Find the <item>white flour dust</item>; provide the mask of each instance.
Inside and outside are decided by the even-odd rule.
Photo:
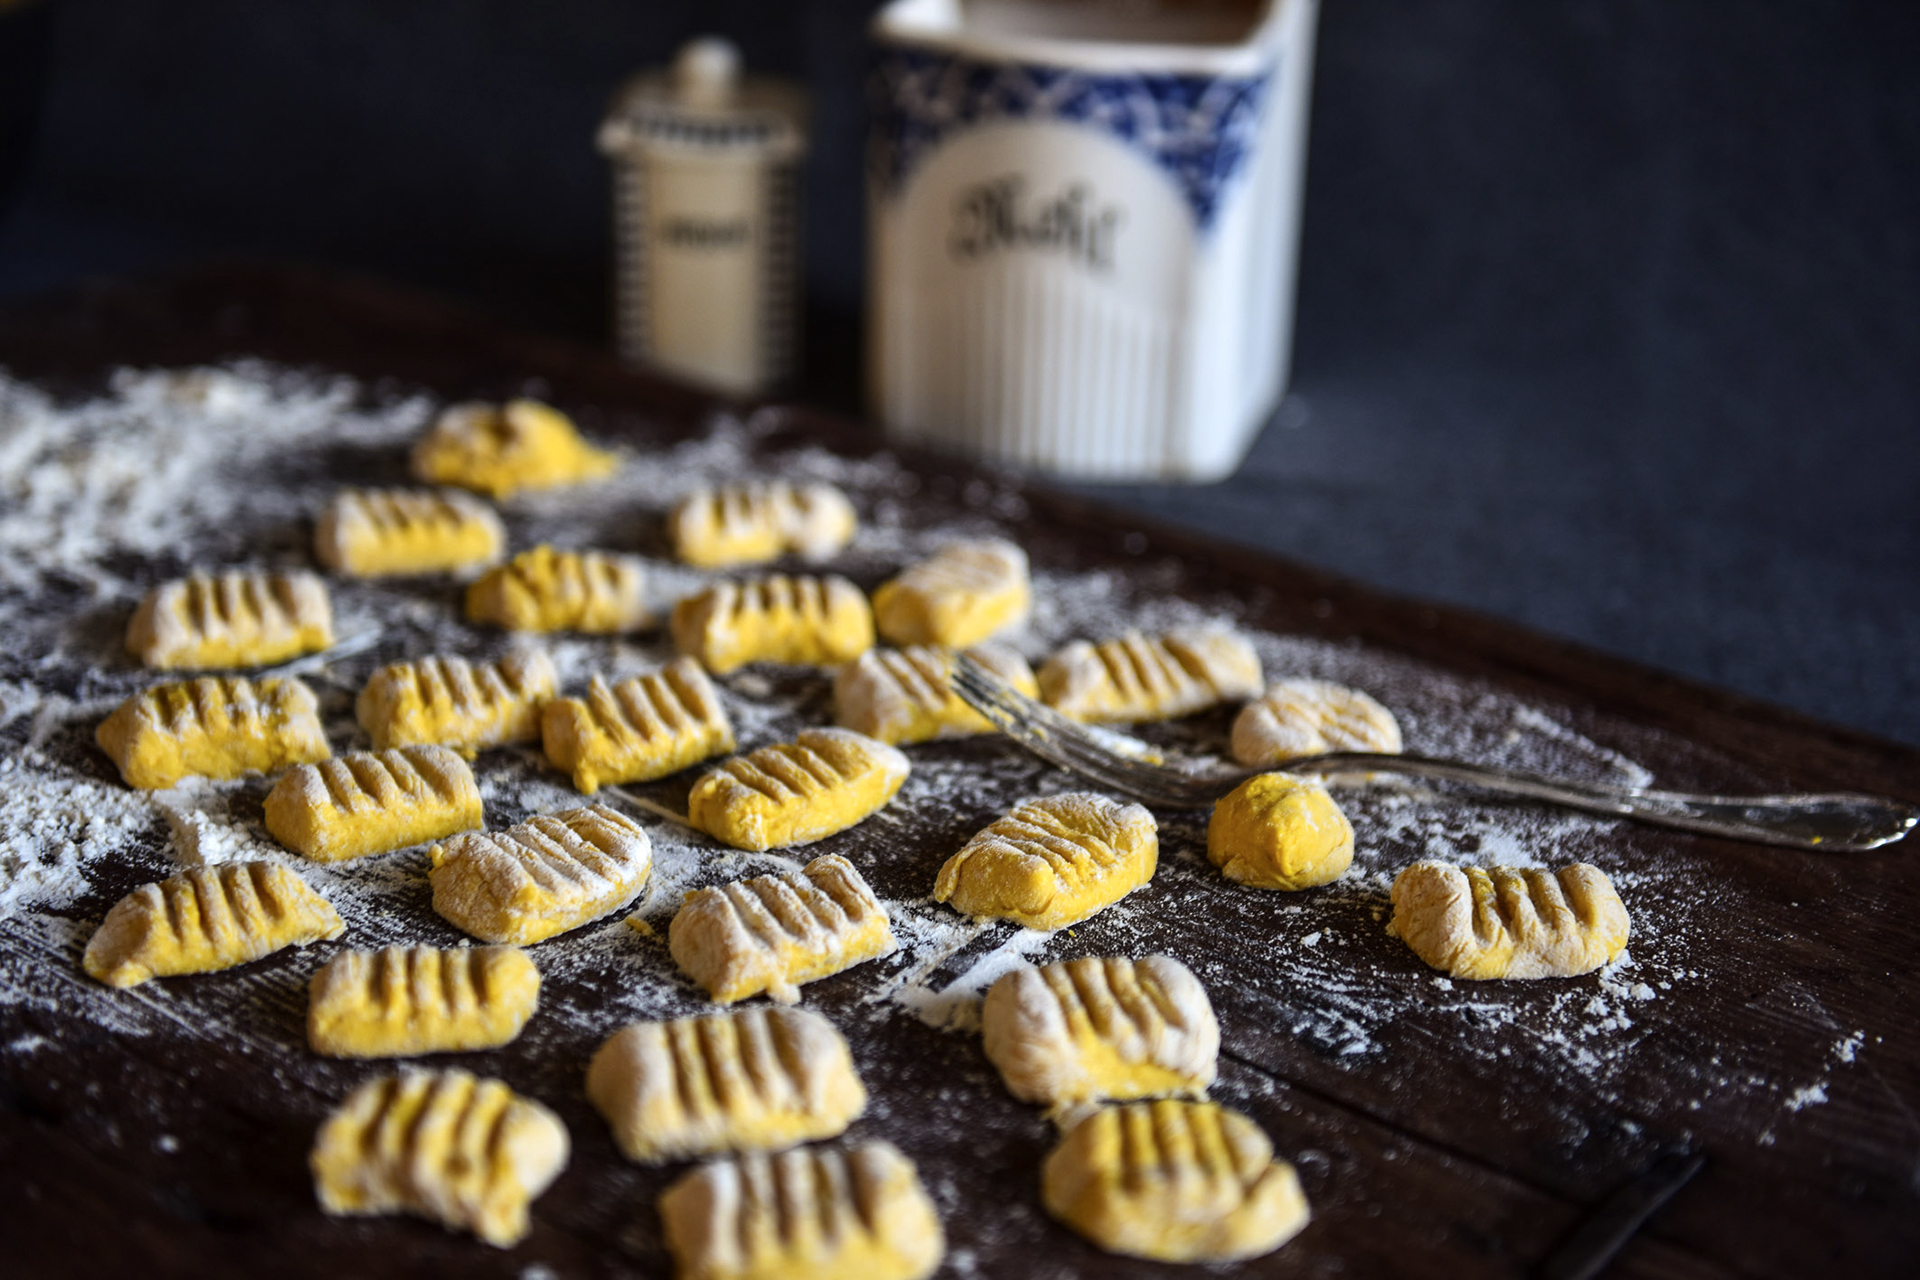
[[[314,865],[282,853],[261,824],[262,779],[199,784],[149,796],[125,789],[90,739],[106,709],[151,681],[119,650],[127,613],[144,590],[191,567],[306,563],[309,520],[341,483],[406,484],[405,449],[436,407],[419,396],[376,402],[362,386],[242,363],[222,370],[121,373],[103,398],[69,406],[0,375],[0,920],[0,1004],[72,1015],[123,1033],[221,1037],[271,1050],[291,1080],[316,1070],[296,1040],[303,986],[269,964],[203,979],[110,992],[79,972],[78,953],[114,895],[180,866],[262,857],[287,860],[342,913],[352,946],[461,939],[429,909],[424,852],[413,850],[350,864]],[[970,1032],[985,988],[1014,965],[1084,954],[1141,953],[1194,937],[1210,989],[1257,982],[1267,1021],[1323,1060],[1364,1070],[1396,1023],[1418,1016],[1454,1029],[1453,1051],[1498,1060],[1521,1052],[1603,1094],[1677,988],[1714,980],[1687,944],[1692,913],[1716,909],[1714,893],[1638,855],[1628,827],[1386,780],[1336,791],[1359,836],[1353,872],[1313,893],[1270,896],[1227,887],[1204,859],[1205,816],[1164,818],[1161,867],[1152,885],[1076,927],[1053,935],[967,921],[927,897],[939,861],[996,812],[1023,796],[1077,787],[1014,749],[916,747],[914,772],[895,804],[851,835],[888,907],[899,950],[871,967],[856,1019],[916,1018],[959,1035]],[[666,560],[658,516],[693,485],[780,475],[826,478],[846,488],[866,517],[856,541],[832,566],[868,588],[952,536],[998,533],[1018,540],[1026,503],[1012,483],[977,482],[956,495],[967,514],[933,527],[918,522],[925,480],[884,453],[853,461],[814,447],[770,454],[758,444],[777,423],[720,418],[703,438],[651,452],[629,451],[611,481],[504,503],[513,544],[596,545],[650,557],[650,591],[663,607],[706,578]],[[1422,856],[1483,865],[1554,866],[1593,860],[1612,876],[1636,922],[1632,951],[1600,975],[1556,984],[1458,984],[1425,971],[1383,933],[1394,872]],[[519,1049],[591,1040],[630,1018],[686,1015],[707,1006],[666,956],[665,927],[688,889],[801,864],[801,857],[728,851],[676,824],[639,812],[655,843],[654,872],[631,929],[618,915],[538,946],[549,985],[576,993],[547,1003]],[[1587,777],[1647,782],[1643,766],[1498,690],[1374,648],[1250,631],[1268,674],[1325,678],[1363,688],[1395,711],[1410,749]],[[460,622],[457,583],[334,583],[341,646],[296,665],[316,691],[336,750],[367,745],[352,716],[353,693],[380,664],[439,651],[494,658],[514,642]],[[1137,572],[1067,572],[1036,563],[1033,616],[1010,642],[1035,659],[1069,638],[1245,619],[1232,599],[1197,603],[1159,591],[1179,567],[1141,553]],[[743,750],[831,718],[826,681],[789,668],[731,676],[721,690]],[[580,802],[576,792],[528,751],[487,752],[476,764],[491,826]],[[654,667],[672,654],[665,637],[546,639],[565,687]],[[1225,719],[1204,717],[1151,730],[1157,743],[1219,754]],[[1761,1081],[1793,1111],[1825,1101],[1826,1081]],[[1852,1065],[1863,1045],[1859,1033],[1834,1045],[1832,1066]],[[675,804],[672,784],[641,789],[651,804]],[[1739,1084],[1729,1077],[1696,1081],[1701,1097]],[[21,1035],[0,1050],[26,1056],[38,1038]]]

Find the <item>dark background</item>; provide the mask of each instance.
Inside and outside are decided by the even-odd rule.
[[[1219,486],[1103,489],[1112,500],[1414,594],[1464,604],[1821,716],[1920,744],[1920,2],[1828,0],[1324,0],[1316,80],[1293,393],[1236,478]],[[620,78],[710,29],[739,42],[750,66],[804,78],[816,96],[807,247],[809,399],[858,406],[863,34],[870,0],[712,0],[707,4],[473,0],[53,0],[0,15],[0,109],[17,125],[24,86],[44,72],[44,107],[10,212],[0,216],[0,304],[93,275],[153,272],[236,251],[338,267],[446,295],[526,328],[605,341],[609,247],[606,173],[590,142],[604,102]]]

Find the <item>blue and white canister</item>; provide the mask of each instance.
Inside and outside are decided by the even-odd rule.
[[[1284,391],[1288,364],[1316,0],[1224,0],[1208,5],[1108,5],[897,0],[877,15],[871,90],[869,367],[874,408],[896,438],[1083,478],[1207,480],[1231,472]]]

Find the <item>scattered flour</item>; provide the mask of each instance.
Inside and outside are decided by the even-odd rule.
[[[282,853],[261,825],[262,780],[201,784],[146,796],[121,787],[90,740],[100,715],[149,679],[119,652],[126,614],[142,591],[192,565],[306,562],[307,519],[341,482],[405,484],[404,449],[434,408],[419,396],[374,403],[364,387],[241,363],[222,370],[122,373],[103,398],[70,406],[0,375],[0,920],[0,1007],[61,1011],[121,1034],[223,1037],[268,1053],[292,1079],[317,1070],[284,1028],[298,1026],[305,992],[269,963],[198,981],[109,992],[77,971],[77,953],[115,895],[178,867],[256,857],[288,861],[339,909],[354,946],[461,940],[431,912],[423,851],[325,866]],[[1462,790],[1385,780],[1336,788],[1358,836],[1354,870],[1333,885],[1300,896],[1226,892],[1204,856],[1205,815],[1163,817],[1161,868],[1151,886],[1075,928],[1052,935],[965,920],[924,896],[941,859],[1014,799],[1081,786],[1017,751],[979,743],[916,747],[913,776],[889,810],[841,839],[887,903],[899,950],[859,971],[859,998],[839,1015],[877,1025],[904,1012],[947,1032],[975,1029],[983,991],[1013,966],[1081,954],[1145,952],[1182,927],[1209,936],[1208,986],[1255,982],[1270,1026],[1339,1069],[1361,1070],[1382,1052],[1382,1033],[1417,1013],[1451,1029],[1447,1050],[1495,1063],[1524,1052],[1604,1099],[1671,992],[1713,980],[1687,943],[1692,912],[1716,909],[1713,895],[1638,854],[1629,827],[1596,818],[1478,800]],[[953,495],[965,514],[931,525],[917,496],[944,483],[908,472],[886,453],[852,461],[813,447],[768,454],[777,413],[721,419],[699,440],[628,457],[613,481],[505,503],[516,547],[539,541],[637,551],[655,560],[649,589],[663,605],[706,579],[666,560],[657,515],[693,485],[776,474],[824,478],[846,487],[869,517],[836,568],[869,587],[944,540],[994,531],[1017,537],[1026,502],[1012,483],[981,482]],[[1552,866],[1583,858],[1603,862],[1634,915],[1634,951],[1591,979],[1551,984],[1455,984],[1382,942],[1393,873],[1421,856],[1482,865]],[[665,955],[666,926],[685,893],[708,883],[801,866],[802,857],[723,850],[681,826],[642,813],[655,843],[654,874],[631,927],[618,915],[539,946],[553,997],[517,1049],[536,1055],[547,1037],[594,1038],[625,1019],[684,1015],[708,1006]],[[1494,688],[1367,646],[1254,631],[1250,636],[1269,673],[1312,676],[1360,686],[1396,711],[1410,749],[1586,777],[1649,782],[1641,764]],[[353,694],[377,665],[434,651],[496,658],[514,642],[458,622],[458,583],[335,583],[342,644],[290,667],[314,686],[336,748],[366,745],[352,717]],[[1239,618],[1257,599],[1182,600],[1166,591],[1181,567],[1148,554],[1126,573],[1036,570],[1033,615],[1010,642],[1035,658],[1067,639]],[[720,684],[743,749],[831,718],[825,681],[792,668],[755,668]],[[476,765],[491,826],[580,802],[530,751],[487,752]],[[664,637],[546,639],[564,685],[646,669],[671,654]],[[1203,717],[1141,731],[1158,746],[1221,755],[1226,720]],[[1788,1087],[1729,1065],[1694,1083],[1690,1106],[1730,1088],[1758,1092]],[[684,808],[684,779],[628,789],[645,810]],[[1788,1094],[1790,1110],[1826,1101],[1824,1080]],[[1858,1032],[1834,1044],[1832,1058],[1850,1064],[1865,1037]],[[40,1038],[21,1035],[0,1050],[29,1054]]]

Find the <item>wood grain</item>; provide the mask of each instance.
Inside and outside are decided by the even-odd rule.
[[[1154,881],[1155,944],[1192,964],[1212,993],[1225,1031],[1222,1088],[1298,1162],[1316,1217],[1296,1243],[1239,1271],[1273,1276],[1495,1276],[1525,1273],[1607,1195],[1676,1143],[1705,1151],[1709,1165],[1631,1244],[1609,1275],[1693,1277],[1906,1274],[1920,1242],[1920,980],[1920,877],[1905,844],[1869,855],[1820,857],[1624,827],[1604,856],[1677,894],[1707,885],[1689,942],[1713,980],[1674,989],[1636,1016],[1633,1044],[1598,1094],[1550,1062],[1558,1051],[1524,1012],[1461,1053],[1462,1020],[1362,904],[1330,909],[1325,925],[1354,971],[1402,992],[1407,1013],[1370,1030],[1372,1049],[1357,1061],[1318,1031],[1324,995],[1270,960],[1285,895],[1229,893],[1182,861]],[[561,1112],[576,1142],[572,1165],[537,1207],[534,1236],[505,1254],[409,1220],[328,1221],[314,1208],[304,1162],[315,1123],[357,1077],[351,1066],[317,1073],[324,1089],[277,1076],[272,1051],[165,1036],[126,1037],[46,1009],[0,1008],[0,1045],[43,1036],[36,1052],[0,1056],[0,1234],[19,1275],[92,1275],[135,1265],[155,1274],[516,1275],[533,1260],[566,1277],[665,1274],[652,1200],[671,1174],[624,1164],[580,1090],[591,1039],[547,1040],[540,1055],[454,1055],[537,1095]],[[1397,599],[1261,553],[1155,526],[1087,501],[1026,484],[1019,536],[1039,564],[1156,572],[1186,599],[1228,600],[1265,630],[1378,647],[1508,691],[1683,788],[1861,789],[1920,800],[1920,754],[1450,609]],[[653,443],[695,432],[714,402],[622,371],[598,353],[499,332],[482,321],[370,285],[239,266],[146,285],[100,285],[0,319],[0,365],[73,394],[93,389],[115,364],[177,364],[248,354],[466,398],[538,390],[605,431],[638,424]],[[861,1021],[852,1035],[864,1073],[894,1104],[854,1128],[886,1136],[944,1179],[952,1273],[1012,1277],[1173,1275],[1180,1269],[1102,1256],[1039,1213],[1036,1173],[1051,1131],[999,1087],[973,1039],[896,1017]],[[902,857],[877,834],[848,833],[883,894],[911,895],[978,815],[957,812]],[[311,962],[283,954],[256,965],[264,1045],[303,1054],[301,981]],[[967,510],[969,468],[907,454],[927,482],[911,519],[932,524]],[[877,447],[869,431],[834,417],[794,410],[761,447],[813,440],[856,455]],[[858,1008],[865,982],[857,970],[808,988],[808,1004],[832,1012]],[[70,909],[76,939],[142,872],[131,866]],[[1825,1102],[1791,1109],[1771,1082],[1824,1080]],[[1859,1069],[1836,1070],[1834,1044],[1864,1030]],[[900,1124],[915,1102],[966,1123]],[[1081,932],[1089,949],[1103,937],[1098,917]],[[55,946],[44,956],[49,972],[71,958]]]

